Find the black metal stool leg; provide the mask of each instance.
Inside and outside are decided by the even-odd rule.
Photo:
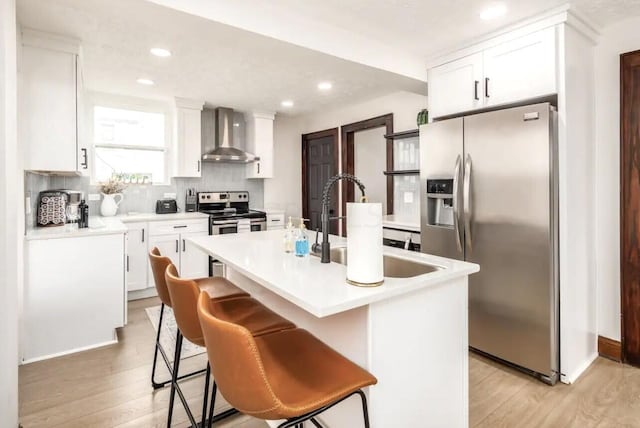
[[[179,367],[181,350],[182,344],[182,335],[178,329],[176,336],[176,340],[174,358],[174,369],[172,374],[171,387],[168,412],[167,427],[170,428],[172,419],[173,410],[177,383],[177,376]]]
[[[208,428],[211,428],[213,424],[214,412],[217,390],[217,384],[214,378],[212,389],[208,420],[208,425],[207,423]]]
[[[207,367],[205,377],[205,383],[204,392],[203,405],[202,414],[201,427],[204,427],[206,422],[207,413],[208,397],[209,388],[210,374],[210,365],[208,361],[207,363]]]
[[[158,326],[156,338],[154,355],[153,362],[151,378],[151,382],[154,389],[158,389],[163,387],[171,381],[168,381],[160,383],[155,381],[155,374],[160,343],[159,344],[160,338],[161,330],[165,305],[162,302],[161,306]]]
[[[369,428],[370,426],[368,414],[368,410],[366,396],[362,390],[357,391],[357,394],[360,395],[362,401],[363,415],[364,420],[365,428]]]

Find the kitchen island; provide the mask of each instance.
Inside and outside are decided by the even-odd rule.
[[[362,289],[346,283],[346,265],[334,262],[322,265],[319,258],[312,255],[300,258],[283,252],[282,230],[240,234],[193,237],[190,242],[226,265],[226,277],[267,306],[313,334],[353,361],[367,369],[378,378],[378,384],[367,389],[371,426],[379,428],[407,426],[434,427],[468,427],[468,351],[467,276],[480,270],[478,265],[398,249],[385,247],[385,280],[382,286]],[[359,399],[352,398],[323,414],[321,418],[329,427],[361,427],[362,419]],[[344,238],[330,236],[334,256],[339,256],[346,243]]]

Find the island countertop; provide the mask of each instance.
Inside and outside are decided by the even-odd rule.
[[[436,286],[444,282],[463,277],[479,271],[479,265],[385,246],[383,254],[419,263],[438,266],[439,270],[409,278],[386,278],[381,286],[368,288],[352,286],[346,282],[346,266],[336,263],[322,264],[317,256],[298,257],[283,250],[283,233],[279,230],[237,234],[192,237],[187,240],[205,252],[276,294],[319,318],[325,317],[380,301],[412,292],[423,288]],[[346,239],[331,235],[330,240],[332,248],[346,245]]]

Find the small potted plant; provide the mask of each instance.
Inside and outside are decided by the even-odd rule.
[[[127,187],[122,180],[116,177],[112,177],[106,182],[101,184],[101,191],[103,198],[100,209],[101,215],[107,217],[116,215],[119,204],[123,201],[123,196],[122,191]],[[116,201],[117,196],[121,197]]]

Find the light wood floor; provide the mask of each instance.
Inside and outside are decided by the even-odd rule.
[[[155,391],[151,388],[149,380],[155,334],[143,308],[159,304],[156,298],[130,302],[128,325],[120,331],[118,344],[20,367],[20,420],[24,428],[41,427],[165,427],[169,388]],[[470,360],[470,426],[484,428],[517,427],[640,427],[640,370],[599,358],[575,384],[570,386],[561,384],[551,387],[524,375],[472,354]],[[196,415],[200,409],[203,381],[200,377],[184,383],[183,389]],[[265,428],[263,422],[241,415],[217,424],[221,428]],[[188,426],[185,414],[180,403],[176,401],[173,426]],[[203,355],[186,360],[181,367],[186,370],[204,367],[206,363]],[[163,377],[168,375],[165,370],[160,372]]]

